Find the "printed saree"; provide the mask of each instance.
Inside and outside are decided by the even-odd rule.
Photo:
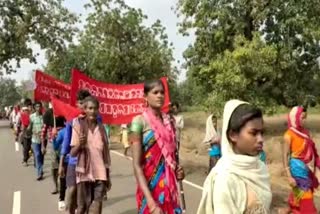
[[[166,172],[167,168],[166,165],[166,161],[164,157],[160,147],[156,140],[155,133],[151,128],[151,127],[146,120],[143,115],[139,115],[133,119],[130,131],[136,133],[141,134],[142,138],[142,148],[143,154],[142,158],[143,168],[144,175],[148,183],[149,189],[155,201],[165,214],[178,214],[183,213],[181,209],[178,202],[178,191],[171,191],[172,189],[176,190],[176,180],[170,176],[169,180],[174,180],[175,182],[168,182],[168,176]],[[138,211],[139,214],[150,214],[150,212],[147,205],[147,201],[142,191],[138,185],[137,189],[136,196]]]
[[[311,214],[316,214],[317,212],[313,199],[314,191],[319,185],[318,181],[313,171],[309,168],[308,164],[314,164],[313,167],[318,167],[319,163],[319,159],[315,145],[310,136],[308,131],[302,127],[302,119],[303,107],[294,107],[290,112],[288,120],[289,128],[285,134],[291,139],[290,150],[290,154],[289,165],[291,175],[295,180],[297,185],[292,188],[292,192],[290,193],[288,202],[290,207],[293,214],[302,214],[306,213]]]

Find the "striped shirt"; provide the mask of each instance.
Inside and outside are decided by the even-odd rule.
[[[32,115],[31,113],[30,120],[32,128],[32,142],[35,143],[41,143],[41,135],[43,123],[43,120],[42,115],[38,115],[37,113],[33,113]]]

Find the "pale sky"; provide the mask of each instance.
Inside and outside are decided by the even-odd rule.
[[[149,26],[153,23],[158,19],[162,22],[162,25],[166,27],[166,32],[169,38],[169,41],[173,43],[174,51],[174,57],[176,61],[184,62],[183,61],[182,53],[193,40],[192,37],[186,38],[179,34],[177,24],[179,20],[174,12],[171,8],[177,3],[177,0],[160,0],[156,1],[150,0],[124,0],[127,4],[133,7],[142,9],[144,14],[148,15],[148,19],[145,24]],[[37,59],[37,64],[30,64],[26,59],[21,63],[21,67],[15,74],[9,75],[11,78],[15,78],[19,83],[22,80],[30,79],[31,73],[34,70],[41,67],[46,64],[46,60],[44,54],[37,45],[32,45],[34,50],[40,53],[40,55]],[[83,6],[90,0],[65,0],[65,6],[71,11],[75,13],[82,13],[84,21],[87,13]],[[179,80],[181,81],[185,79],[185,73],[183,70],[180,75]]]

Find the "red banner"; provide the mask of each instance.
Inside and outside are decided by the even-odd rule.
[[[34,99],[37,101],[43,101],[48,102],[51,100],[51,96],[53,95],[59,97],[59,99],[65,102],[66,103],[70,103],[70,96],[71,86],[47,74],[46,74],[39,70],[37,70],[35,74],[36,89],[34,91]]]
[[[62,101],[57,98],[53,97],[51,97],[52,106],[53,108],[53,112],[56,117],[58,116],[62,116],[66,118],[67,121],[71,121],[74,118],[78,116],[81,112],[78,108],[74,107],[69,104],[66,104],[66,103]]]
[[[130,123],[133,117],[137,115],[142,113],[145,107],[144,92],[144,83],[136,84],[124,85],[104,83],[90,78],[78,70],[73,69],[72,74],[71,97],[71,104],[75,106],[76,100],[76,94],[79,89],[88,89],[93,96],[97,97],[100,103],[100,113],[102,116],[104,123],[111,124],[126,124]],[[169,95],[169,91],[166,77],[161,78],[165,88],[165,101],[163,111],[168,112],[170,100]]]

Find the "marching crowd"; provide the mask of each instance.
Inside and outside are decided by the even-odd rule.
[[[49,158],[51,162],[51,171],[53,179],[53,187],[52,194],[58,194],[58,210],[73,214],[101,214],[103,201],[112,186],[110,172],[111,161],[109,145],[110,141],[110,127],[103,124],[99,111],[99,101],[86,90],[81,89],[77,94],[77,107],[83,112],[69,122],[62,116],[54,116],[54,111],[51,106],[44,106],[39,102],[33,102],[29,99],[25,99],[18,105],[10,109],[10,119],[16,140],[23,146],[23,165],[28,167],[30,157],[33,153],[36,178],[40,182],[43,178],[43,170],[44,158]],[[217,126],[217,117],[211,114],[207,119],[204,143],[209,145],[209,168],[197,214],[221,214],[254,213],[259,214],[270,213],[272,197],[270,178],[266,161],[266,155],[263,150],[263,139],[264,127],[262,111],[258,108],[248,103],[237,100],[231,100],[225,104],[221,130]],[[181,133],[184,126],[183,116],[179,112],[179,103],[171,103],[171,110],[168,114],[161,112],[164,102],[164,88],[162,81],[153,81],[144,83],[144,97],[147,107],[143,113],[133,118],[131,125],[121,125],[121,140],[125,149],[124,154],[128,155],[128,149],[131,149],[133,160],[133,169],[137,185],[136,198],[138,214],[180,214],[184,212],[180,198],[180,191],[177,183],[184,179],[184,171],[179,162],[179,150],[181,139]],[[283,156],[285,168],[292,191],[289,196],[288,207],[278,210],[282,213],[307,214],[316,214],[317,210],[313,200],[314,192],[319,184],[315,174],[316,168],[320,168],[320,161],[317,151],[308,131],[303,124],[308,114],[306,108],[298,106],[292,109],[288,117],[288,129],[284,135],[284,152]]]
[[[40,182],[43,178],[43,171],[44,157],[48,157],[51,163],[51,172],[53,180],[53,187],[52,194],[59,194],[58,210],[62,211],[66,210],[70,213],[86,213],[90,210],[91,213],[101,213],[103,199],[107,192],[111,187],[111,183],[109,169],[110,166],[109,141],[106,130],[98,114],[99,102],[85,90],[80,90],[77,95],[77,107],[82,110],[82,113],[71,121],[67,121],[63,116],[54,117],[52,105],[44,109],[41,102],[33,102],[29,99],[21,100],[21,110],[19,105],[15,106],[11,114],[10,120],[15,131],[16,142],[22,143],[23,153],[23,165],[27,167],[29,163],[30,155],[33,154],[36,171],[36,179]],[[90,193],[94,190],[94,194]]]

